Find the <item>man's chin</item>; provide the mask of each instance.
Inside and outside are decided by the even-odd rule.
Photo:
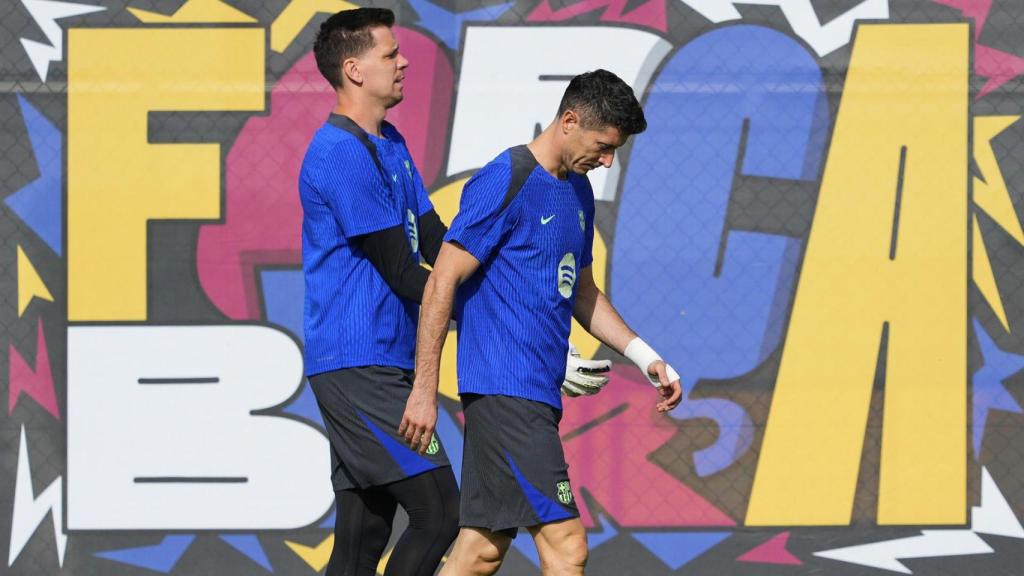
[[[402,102],[404,96],[402,93],[398,93],[398,94],[392,97],[392,98],[386,106],[386,108],[391,108]]]

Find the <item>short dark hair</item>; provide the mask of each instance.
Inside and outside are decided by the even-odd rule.
[[[378,8],[360,8],[338,12],[331,16],[321,25],[314,44],[314,51],[318,69],[334,89],[340,87],[342,83],[341,63],[346,59],[363,54],[374,46],[374,40],[372,36],[372,29],[379,26],[392,27],[395,20],[394,14],[390,9]]]
[[[633,92],[632,88],[616,75],[606,70],[600,69],[578,75],[571,80],[563,96],[558,111],[559,118],[568,110],[573,110],[580,118],[581,126],[590,129],[601,129],[611,125],[627,136],[641,133],[648,127],[643,111]]]

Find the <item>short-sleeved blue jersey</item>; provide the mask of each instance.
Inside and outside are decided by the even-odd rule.
[[[570,172],[566,180],[557,179],[541,168],[527,146],[518,146],[502,153],[473,176],[463,189],[459,212],[444,239],[458,243],[482,263],[478,271],[459,288],[455,308],[458,330],[457,367],[460,393],[515,396],[542,402],[561,409],[560,385],[563,379],[579,270],[591,265],[594,228],[594,197],[588,178]]]
[[[323,372],[356,366],[379,365],[413,369],[418,303],[396,296],[354,241],[356,237],[401,225],[405,226],[414,255],[419,256],[418,218],[433,208],[403,138],[393,126],[384,122],[380,138],[368,135],[369,140],[375,147],[384,175],[378,168],[367,147],[353,134],[343,129],[345,118],[333,114],[316,133],[304,157],[299,180],[299,189],[303,212],[302,243],[305,284],[304,321],[306,374],[311,376]]]

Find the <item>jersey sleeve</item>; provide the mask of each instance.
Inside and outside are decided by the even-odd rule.
[[[392,191],[385,186],[375,162],[363,145],[354,139],[343,139],[328,151],[319,163],[316,178],[321,195],[340,225],[346,237],[351,238],[405,224],[402,212]]]
[[[465,185],[461,196],[459,212],[455,217],[445,237],[445,241],[456,242],[468,251],[480,262],[485,262],[490,259],[510,225],[510,220],[513,213],[512,206],[501,208],[510,184],[511,168],[509,164],[501,162],[492,162],[475,174]]]

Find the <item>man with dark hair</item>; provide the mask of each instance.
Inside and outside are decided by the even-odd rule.
[[[526,526],[535,540],[544,575],[581,575],[587,559],[586,538],[571,489],[558,429],[562,406],[559,390],[572,317],[603,343],[632,360],[660,391],[659,413],[673,409],[682,398],[678,376],[623,320],[596,285],[591,270],[595,203],[587,172],[599,166],[611,167],[615,152],[630,136],[647,128],[642,109],[629,86],[610,72],[599,70],[574,77],[564,95],[557,118],[529,144],[508,149],[479,171],[464,187],[460,210],[448,231],[425,289],[418,334],[416,377],[403,420],[406,441],[414,442],[436,415],[436,395],[441,348],[453,308],[458,322],[458,376],[465,418],[465,438],[459,535],[442,575],[491,574],[497,571],[518,528]]]
[[[337,501],[334,548],[327,569],[328,576],[373,576],[390,536],[398,504],[407,511],[410,523],[390,554],[386,576],[432,575],[457,533],[458,489],[442,444],[431,434],[413,451],[396,432],[413,382],[414,350],[418,305],[429,272],[419,265],[421,257],[433,265],[446,230],[433,207],[401,134],[384,120],[387,110],[402,101],[404,76],[408,65],[391,30],[395,15],[388,9],[364,8],[336,13],[322,24],[314,48],[318,67],[337,93],[337,106],[310,143],[302,165],[299,187],[304,214],[303,229],[305,368],[322,413],[332,454],[332,482]]]

